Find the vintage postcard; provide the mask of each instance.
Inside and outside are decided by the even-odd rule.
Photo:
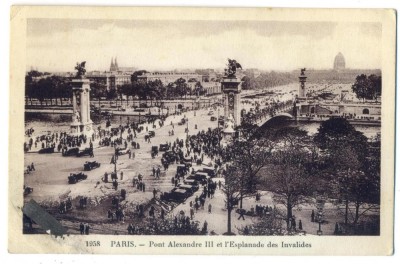
[[[9,252],[14,253],[161,254],[314,255],[389,255],[393,253],[395,70],[395,50],[396,14],[394,10],[374,9],[322,9],[99,7],[13,6],[11,12],[11,36],[9,172]]]

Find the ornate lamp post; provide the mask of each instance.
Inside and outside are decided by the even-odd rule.
[[[322,217],[322,212],[320,211],[317,212],[317,217],[319,228],[317,231],[317,235],[320,235],[318,236],[322,235],[323,231],[322,233],[321,227]]]
[[[323,220],[323,210],[325,202],[325,199],[321,197],[319,198],[317,198],[317,205],[316,203],[317,209],[317,217],[318,225],[319,227],[317,231],[317,235],[322,235],[321,224]]]

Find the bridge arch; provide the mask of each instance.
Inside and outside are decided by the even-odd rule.
[[[259,124],[260,129],[261,128],[264,128],[269,125],[267,124],[272,121],[280,119],[284,119],[288,120],[290,119],[294,119],[294,116],[288,113],[279,113],[274,116],[268,119],[264,122]]]

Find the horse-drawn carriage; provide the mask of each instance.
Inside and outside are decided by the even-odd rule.
[[[100,163],[96,162],[97,161],[90,162],[86,161],[88,162],[85,162],[84,167],[84,171],[89,171],[96,168],[100,167]]]
[[[80,181],[87,179],[87,175],[82,173],[83,172],[73,174],[71,173],[69,177],[68,175],[68,183],[70,184],[74,184]]]

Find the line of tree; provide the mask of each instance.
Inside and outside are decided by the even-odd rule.
[[[382,90],[382,83],[381,76],[378,76],[374,74],[372,74],[368,76],[364,74],[363,74],[356,76],[356,80],[355,82],[352,86],[352,91],[356,94],[357,98],[361,99],[365,102],[365,99],[370,100],[376,100],[379,95],[380,97]]]
[[[43,102],[48,102],[44,100],[46,99],[55,99],[56,103],[59,101],[62,106],[63,102],[62,98],[63,99],[72,97],[72,89],[69,78],[58,76],[51,75],[48,73],[42,73],[37,71],[31,70],[25,77],[25,94],[29,100],[35,99],[39,100],[40,104],[43,104]],[[53,100],[51,100],[52,104]]]
[[[104,98],[111,99],[115,99],[119,96],[125,95],[137,97],[143,100],[161,100],[166,99],[181,98],[194,95],[199,96],[203,95],[207,92],[202,86],[200,82],[196,80],[190,80],[186,83],[186,79],[181,78],[164,86],[159,79],[147,81],[138,77],[147,71],[141,70],[133,73],[131,77],[131,83],[122,85],[115,88],[108,89],[105,83],[97,81],[90,82],[91,92],[91,97],[97,99]],[[29,100],[35,99],[39,100],[40,104],[47,103],[47,99],[55,99],[56,103],[63,104],[62,99],[71,98],[72,94],[72,88],[70,83],[71,79],[67,77],[57,76],[32,70],[28,72],[25,78],[25,94]],[[189,82],[196,82],[193,90],[188,83]]]
[[[123,85],[118,88],[118,94],[123,95],[137,97],[142,100],[161,100],[166,99],[181,98],[194,95],[199,96],[203,95],[207,92],[203,88],[200,82],[196,80],[189,80],[187,83],[186,80],[182,78],[177,79],[175,82],[172,82],[165,86],[159,79],[151,80],[147,81],[137,77],[147,72],[145,71],[138,71],[133,74],[131,79],[131,83]],[[190,87],[189,82],[196,82],[193,91]]]

